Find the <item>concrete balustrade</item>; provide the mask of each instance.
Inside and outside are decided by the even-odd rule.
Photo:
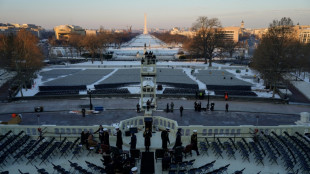
[[[204,138],[208,138],[208,141],[213,141],[217,138],[225,139],[232,138],[237,140],[241,138],[249,138],[253,136],[254,132],[258,131],[258,133],[264,132],[266,134],[270,134],[272,131],[279,135],[284,135],[284,132],[288,132],[289,134],[293,134],[298,131],[300,134],[309,133],[309,126],[305,125],[291,125],[269,126],[255,126],[251,125],[233,126],[204,126],[200,125],[178,126],[178,123],[176,121],[166,118],[158,116],[153,116],[153,131],[159,131],[167,128],[168,126],[170,129],[170,135],[174,138],[178,128],[182,128],[182,141],[189,142],[192,134],[193,130],[198,130],[198,136],[201,141],[204,141]],[[80,136],[81,131],[86,131],[95,132],[99,127],[99,125],[87,126],[68,126],[46,125],[0,125],[0,134],[3,135],[10,130],[12,130],[14,134],[18,134],[20,131],[24,131],[27,134],[35,138],[39,136],[38,128],[40,127],[43,131],[45,137],[54,137],[57,139],[61,139],[66,136],[69,140],[73,140]],[[142,131],[144,130],[144,116],[137,116],[129,119],[123,120],[119,123],[119,126],[125,136],[125,131],[128,131],[130,127],[135,127]],[[104,128],[107,128],[110,134],[111,141],[114,141],[116,139],[115,134],[115,127],[108,125],[103,125]],[[94,138],[97,138],[96,134]]]

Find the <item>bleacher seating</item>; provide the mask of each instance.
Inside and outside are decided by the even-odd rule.
[[[87,90],[86,85],[79,85],[77,86],[39,86],[39,91],[43,92],[44,91],[67,91],[82,90],[86,90],[86,88]]]
[[[225,90],[227,91],[221,90],[215,90],[214,93],[215,91],[215,95],[220,95],[224,96],[225,92],[228,92],[228,95],[231,96],[257,96],[257,94],[251,91],[234,90]]]
[[[105,89],[100,89],[94,90],[93,89],[92,94],[128,94],[130,93],[128,89],[126,88],[103,88]]]
[[[36,93],[35,96],[46,96],[61,95],[78,95],[79,93],[79,91],[77,90],[67,90],[63,91],[45,91]]]
[[[179,88],[165,88],[165,91],[164,89],[163,94],[191,94],[195,95],[199,90],[195,89]]]
[[[230,85],[224,86],[226,85],[206,85],[208,90],[210,90],[217,91],[215,90],[222,91],[251,91],[251,86],[249,85],[250,86],[243,85],[245,86],[241,85],[229,86]]]

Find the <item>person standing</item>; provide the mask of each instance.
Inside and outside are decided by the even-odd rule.
[[[229,107],[228,103],[226,103],[225,108],[225,112],[228,112]]]
[[[146,103],[147,105],[147,111],[149,111],[151,102],[150,102],[148,99]]]
[[[174,103],[172,101],[170,104],[171,111],[173,114],[174,107]]]
[[[103,131],[104,133],[102,125],[100,125],[97,131],[94,132],[94,134],[98,133],[99,131],[99,139],[101,144],[103,144]]]
[[[184,109],[182,105],[180,108],[180,115],[182,118],[183,111]]]
[[[194,102],[194,108],[196,112],[198,109],[197,105],[197,101]]]
[[[166,150],[167,148],[168,150],[167,146],[167,143],[171,144],[170,143],[168,130],[169,132],[169,130],[168,126],[165,131],[164,129],[161,134],[162,144],[162,148]]]
[[[104,128],[103,131],[104,131],[103,136],[103,141],[104,145],[110,146],[109,139],[109,133],[107,128]]]
[[[197,134],[197,130],[193,130],[193,134],[191,136],[191,140],[192,150],[195,150],[197,154],[198,157],[199,155],[198,147]]]
[[[80,136],[81,141],[81,145],[87,144],[86,143],[88,137],[84,131],[81,132],[81,138]]]
[[[139,102],[136,106],[137,112],[138,113],[140,113],[140,107]]]
[[[137,139],[135,134],[133,133],[132,133],[130,145],[130,149],[136,149]]]
[[[118,126],[116,128],[117,134],[116,132],[117,137],[116,141],[116,145],[118,149],[122,150],[123,141],[122,138],[122,133]]]
[[[146,128],[145,133],[144,131],[143,137],[145,138],[145,142],[144,142],[146,150],[146,152],[149,152],[149,148],[151,144],[151,140],[152,134],[149,130],[149,128]]]
[[[178,129],[178,130],[176,134],[176,139],[175,144],[173,148],[174,149],[179,146],[182,146],[181,137],[182,133],[181,135],[181,130],[183,129],[179,128]]]

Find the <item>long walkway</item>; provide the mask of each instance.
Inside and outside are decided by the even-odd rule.
[[[193,106],[195,100],[177,99],[158,99],[158,110],[153,113],[154,116],[161,116],[175,120],[182,126],[191,125],[220,126],[256,125],[274,126],[277,125],[288,125],[295,124],[295,121],[300,119],[299,112],[310,112],[310,107],[301,105],[274,104],[270,103],[246,102],[229,101],[229,112],[224,112],[226,101],[213,101],[215,104],[215,111],[209,111],[195,112]],[[114,123],[118,123],[122,120],[137,116],[142,116],[144,113],[136,113],[135,109],[138,99],[108,98],[98,98],[92,99],[93,106],[103,106],[106,110],[98,114],[93,114],[83,117],[79,114],[73,113],[69,111],[81,111],[81,105],[85,106],[89,106],[89,98],[81,98],[83,99],[71,100],[67,99],[41,100],[31,100],[19,101],[12,103],[5,103],[0,106],[0,121],[8,121],[11,117],[11,113],[21,113],[23,117],[22,125],[38,125],[37,114],[40,114],[40,124],[67,125],[95,125],[102,124],[109,125]],[[164,110],[169,102],[174,102],[175,108],[173,113],[166,113]],[[44,112],[38,113],[34,113],[34,107],[38,106],[44,106]],[[185,109],[183,113],[183,117],[180,117],[179,108],[182,105]],[[206,105],[207,101],[202,101],[202,106]]]

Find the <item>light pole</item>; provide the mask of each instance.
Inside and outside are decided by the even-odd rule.
[[[93,108],[92,102],[91,99],[91,93],[92,93],[91,89],[87,89],[89,90],[87,91],[89,95],[90,101],[90,110],[94,109]]]
[[[258,126],[258,122],[259,116],[257,114],[256,119],[256,126]]]
[[[207,99],[208,97],[208,101],[206,110],[209,110],[209,92],[207,92],[208,96]]]
[[[40,115],[38,113],[37,118],[38,125],[40,125]]]

